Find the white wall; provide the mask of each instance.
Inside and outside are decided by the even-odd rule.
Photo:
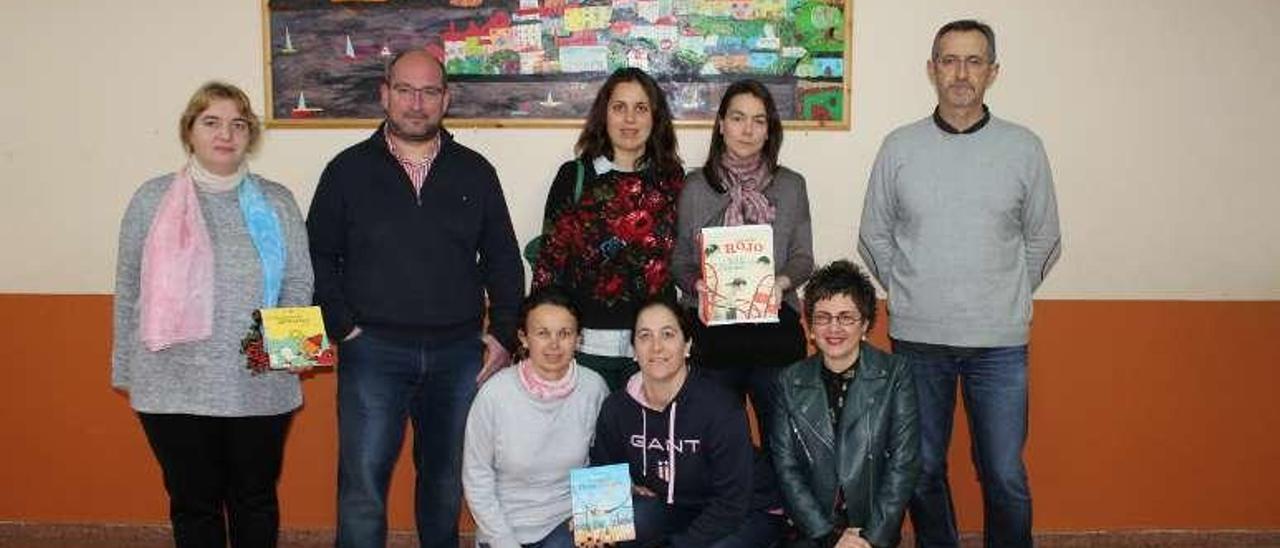
[[[851,256],[866,177],[880,140],[892,128],[928,114],[934,101],[924,70],[933,31],[947,20],[976,15],[997,29],[1001,76],[987,97],[995,114],[1031,126],[1044,139],[1054,168],[1065,236],[1064,257],[1038,296],[1052,298],[1280,299],[1280,183],[1271,168],[1280,152],[1280,107],[1274,97],[1280,89],[1280,3],[1272,0],[1022,1],[857,0],[854,7],[853,128],[850,132],[790,132],[786,138],[783,161],[808,177],[819,261]],[[50,0],[42,2],[0,1],[0,65],[6,73],[0,97],[0,245],[0,292],[99,293],[112,291],[117,223],[134,188],[146,178],[177,167],[184,160],[176,135],[176,119],[189,94],[206,79],[222,78],[242,86],[262,109],[261,4],[255,0],[126,0],[117,2]],[[487,155],[499,169],[522,243],[538,226],[547,182],[555,166],[569,155],[575,130],[460,130],[457,139]],[[282,130],[269,130],[253,169],[293,188],[305,210],[322,166],[335,152],[368,135],[368,130]],[[681,130],[682,154],[690,165],[704,160],[707,130]]]

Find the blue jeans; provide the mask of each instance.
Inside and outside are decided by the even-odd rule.
[[[633,495],[633,505],[637,537],[635,541],[619,543],[620,548],[646,548],[670,544],[674,548],[687,548],[679,542],[672,542],[672,536],[684,533],[692,523],[702,513],[703,508],[669,505],[662,499],[648,496]],[[783,535],[786,522],[783,516],[754,510],[749,512],[736,531],[711,543],[707,548],[768,548],[778,545]]]
[[[985,546],[1032,546],[1032,509],[1026,469],[1022,456],[1028,429],[1027,347],[963,348],[935,346],[894,340],[894,352],[908,361],[914,374],[919,403],[922,471],[909,508],[918,546],[958,546],[958,534],[947,476],[947,453],[951,437],[958,378],[964,399],[972,439],[971,453],[983,494]]]
[[[482,365],[482,342],[476,337],[437,345],[393,340],[366,331],[357,338],[341,344],[338,372],[339,461],[337,545],[341,547],[385,547],[387,534],[387,496],[392,470],[402,446],[406,420],[411,419],[414,433],[413,458],[417,472],[415,488],[415,518],[421,547],[450,548],[458,547],[458,522],[462,495],[461,480],[461,457],[466,416],[477,389],[475,379]]]
[[[532,543],[526,543],[520,545],[524,548],[575,548],[575,543],[573,534],[569,526],[569,521],[567,520],[561,523],[541,539]],[[491,545],[487,543],[477,543],[478,548],[491,548]]]

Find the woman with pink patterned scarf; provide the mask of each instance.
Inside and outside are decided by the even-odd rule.
[[[696,309],[701,293],[707,290],[701,274],[698,237],[702,228],[710,227],[763,224],[772,226],[774,279],[771,306],[777,306],[779,322],[708,326],[700,319],[693,324],[693,362],[704,370],[704,374],[721,382],[743,398],[748,392],[761,428],[760,438],[767,443],[767,428],[774,400],[773,382],[782,368],[807,356],[807,346],[800,320],[800,303],[796,291],[812,274],[814,263],[809,205],[804,176],[779,164],[783,132],[780,116],[768,88],[755,80],[741,80],[732,84],[723,95],[715,122],[706,165],[688,175],[677,206],[677,240],[672,261],[672,273],[683,295],[681,305]]]
[[[586,466],[599,409],[609,391],[601,375],[576,363],[574,355],[580,340],[579,311],[567,294],[555,288],[535,291],[522,304],[517,334],[525,356],[516,366],[501,370],[480,387],[467,419],[463,457],[463,485],[467,501],[477,526],[477,544],[491,548],[573,548],[574,542],[568,522],[572,513],[569,483],[569,470]]]
[[[280,513],[276,493],[288,426],[302,399],[299,377],[292,372],[251,370],[240,345],[255,322],[252,312],[263,307],[310,305],[314,281],[305,226],[291,191],[250,171],[247,157],[261,139],[262,127],[243,91],[229,83],[209,82],[193,93],[178,124],[179,135],[188,157],[175,172],[150,179],[135,192],[121,223],[114,304],[112,387],[127,394],[163,474],[176,546],[276,546]]]

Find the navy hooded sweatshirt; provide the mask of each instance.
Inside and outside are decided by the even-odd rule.
[[[747,416],[742,402],[719,384],[698,374],[696,369],[691,370],[678,394],[664,409],[654,409],[644,402],[639,372],[632,377],[625,390],[616,391],[605,400],[598,418],[590,457],[593,465],[628,463],[633,484],[646,487],[668,504],[695,511],[699,514],[684,532],[671,538],[671,544],[677,546],[706,546],[737,531],[751,510],[778,508],[776,485],[767,461],[758,455],[751,443]]]

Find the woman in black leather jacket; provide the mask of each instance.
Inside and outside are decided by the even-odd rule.
[[[913,379],[905,362],[870,345],[864,337],[874,324],[876,311],[875,291],[867,275],[847,261],[838,261],[817,271],[806,286],[804,301],[809,334],[819,353],[786,368],[779,376],[770,447],[788,514],[811,545],[842,548],[898,545],[903,516],[919,472],[919,439],[916,396]]]

